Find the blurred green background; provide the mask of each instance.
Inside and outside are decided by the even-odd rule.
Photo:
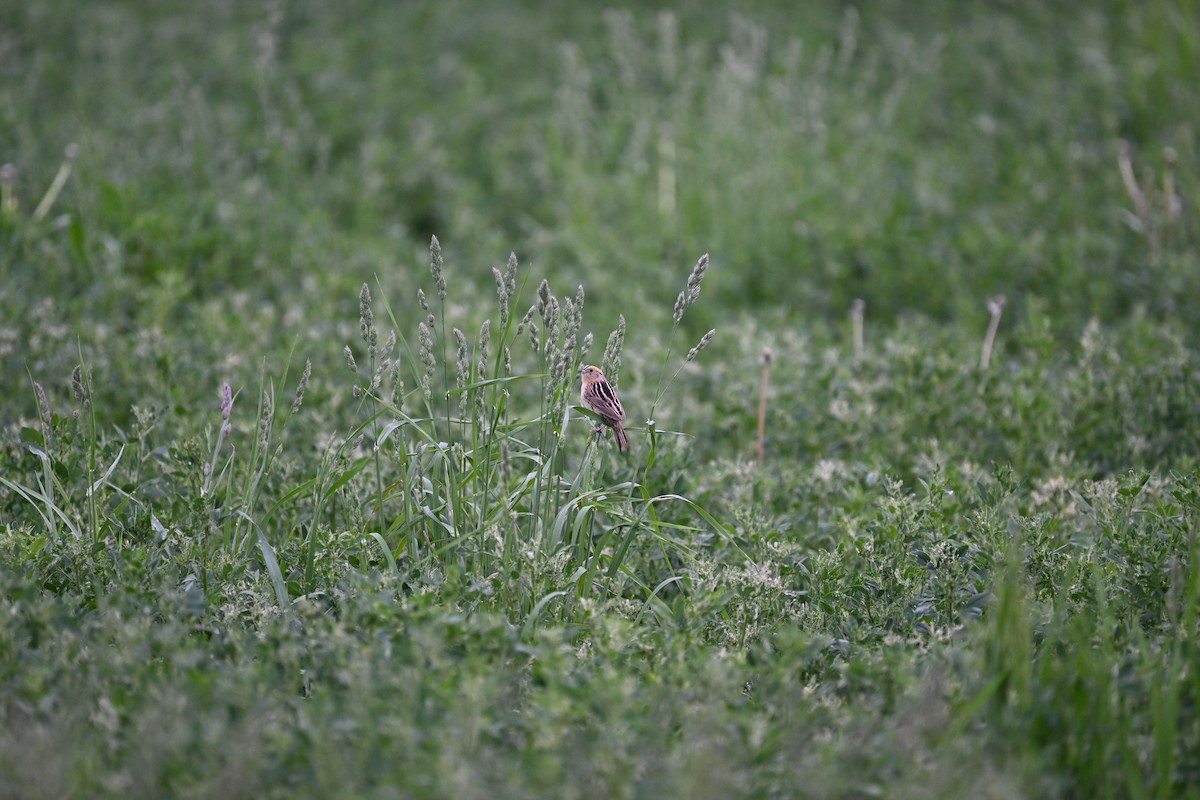
[[[602,319],[672,304],[676,275],[707,250],[714,260],[709,286],[724,315],[750,312],[798,324],[843,319],[854,297],[864,298],[873,322],[915,313],[943,320],[982,316],[985,297],[1005,292],[1017,316],[1033,302],[1073,333],[1090,315],[1112,321],[1138,308],[1195,322],[1195,224],[1160,225],[1157,254],[1137,230],[1117,166],[1117,141],[1127,139],[1159,224],[1164,146],[1177,152],[1176,192],[1194,194],[1200,72],[1194,2],[1006,3],[741,3],[736,12],[688,2],[669,10],[618,10],[564,3],[75,3],[8,3],[0,12],[0,157],[16,166],[15,194],[28,211],[37,203],[71,141],[81,145],[73,177],[52,212],[71,219],[35,245],[7,230],[3,264],[10,297],[53,296],[72,318],[119,308],[123,325],[175,323],[199,304],[248,292],[256,300],[298,308],[305,318],[327,315],[330,297],[353,305],[355,286],[373,272],[397,292],[412,292],[423,276],[430,235],[440,237],[462,283],[484,292],[510,251],[567,292],[582,282]]]

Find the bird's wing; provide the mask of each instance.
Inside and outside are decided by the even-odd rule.
[[[609,383],[605,380],[601,380],[589,385],[589,396],[593,410],[602,416],[618,421],[625,420],[625,413],[619,399]]]

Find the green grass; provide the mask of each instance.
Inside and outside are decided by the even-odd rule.
[[[746,5],[732,17],[695,2],[664,11],[431,4],[208,4],[189,10],[65,1],[0,8],[0,255],[0,586],[0,795],[19,797],[1200,797],[1200,542],[1200,369],[1196,205],[1200,7],[1188,0],[1101,3],[1079,11],[1033,4]],[[577,404],[578,367],[596,362],[619,386],[634,446],[623,456]],[[771,348],[761,464],[755,450],[763,349]],[[991,298],[1006,296],[988,366],[981,366]],[[861,348],[849,317],[854,299],[866,301]],[[1127,143],[1135,192],[1122,175],[1119,142]]]

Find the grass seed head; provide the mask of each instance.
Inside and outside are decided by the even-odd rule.
[[[490,338],[490,319],[484,321],[480,329],[476,350],[477,354],[476,371],[476,376],[479,381],[486,380],[488,371],[488,346]],[[482,425],[487,419],[484,387],[475,390],[475,415]]]
[[[574,351],[577,337],[573,334],[568,336],[561,351],[559,353],[551,372],[551,384],[554,385],[558,383],[571,372],[570,368],[574,355]]]
[[[436,236],[431,237],[430,252],[430,269],[436,285],[440,302],[444,303],[446,296],[446,283],[443,271],[443,260],[441,252],[440,244]]]
[[[89,369],[86,381],[83,374],[82,365],[78,364],[74,368],[72,374],[72,388],[74,396],[77,402],[83,409],[87,409],[90,405],[91,370]]]
[[[462,390],[468,383],[470,374],[469,349],[465,335],[459,328],[455,327],[453,333],[456,343],[456,388]],[[460,417],[464,416],[467,398],[466,393],[460,391],[458,404]]]
[[[703,335],[697,345],[690,349],[686,357],[687,362],[694,361],[698,355],[710,342],[717,332],[713,329]]]
[[[418,345],[419,357],[424,367],[421,379],[421,389],[427,403],[432,399],[432,388],[431,384],[435,363],[433,352],[433,340],[430,327],[423,321],[418,327]]]
[[[34,387],[38,402],[40,418],[42,426],[43,438],[43,446],[49,446],[51,431],[51,416],[50,407],[42,384],[38,382],[34,382]]]
[[[550,295],[543,314],[543,319],[545,323],[545,328],[543,340],[543,357],[549,359],[556,343],[561,334],[561,320],[562,316],[558,300],[554,295]]]
[[[230,384],[226,382],[223,385],[220,407],[221,418],[224,423],[230,419],[233,398]]]
[[[404,396],[404,383],[400,371],[401,361],[398,359],[392,362],[390,373],[390,377],[392,386],[391,403],[397,409],[401,408]]]
[[[602,360],[602,370],[611,382],[615,384],[621,363],[621,354],[623,347],[626,330],[626,322],[624,316],[620,315],[616,329],[610,333]]]
[[[507,293],[511,298],[516,294],[516,275],[518,266],[518,262],[515,253],[511,252],[505,269],[504,276]]]
[[[691,305],[699,298],[701,287],[701,283],[707,270],[709,262],[709,257],[707,253],[700,257],[689,276],[687,283],[687,289],[688,293],[687,304]]]
[[[525,328],[531,321],[536,311],[536,306],[531,306],[522,318],[518,325],[515,336],[519,336],[524,332]]]
[[[302,403],[305,390],[311,376],[312,365],[310,359],[306,359],[306,363],[296,390],[293,402],[291,408],[291,413],[294,414],[300,410]]]
[[[262,409],[259,421],[259,434],[258,441],[259,453],[266,453],[271,429],[273,425],[274,405],[271,397],[269,393],[264,390],[262,398]]]
[[[490,319],[486,319],[481,326],[477,342],[477,358],[476,371],[478,379],[483,380],[487,378],[487,364],[489,360],[488,348],[490,341]]]
[[[228,436],[231,432],[231,425],[230,420],[233,398],[230,384],[224,382],[222,390],[222,397],[220,405],[220,411],[222,423],[221,436]]]
[[[368,346],[369,351],[373,354],[377,343],[377,334],[374,327],[370,291],[367,283],[363,283],[360,292],[360,336]]]
[[[504,275],[498,268],[492,267],[493,278],[495,282],[500,311],[501,328],[506,327],[508,322],[510,309],[510,296]]]

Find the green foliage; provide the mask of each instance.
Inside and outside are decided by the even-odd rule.
[[[0,302],[0,593],[0,796],[1199,797],[1200,415],[1196,252],[1197,14],[1193,0],[1066,6],[877,3],[863,9],[755,2],[729,17],[688,1],[669,11],[443,4],[208,3],[192,9],[66,1],[0,7]],[[621,392],[633,448],[623,455],[575,399],[583,363],[600,364]],[[861,326],[842,322],[857,297]]]

